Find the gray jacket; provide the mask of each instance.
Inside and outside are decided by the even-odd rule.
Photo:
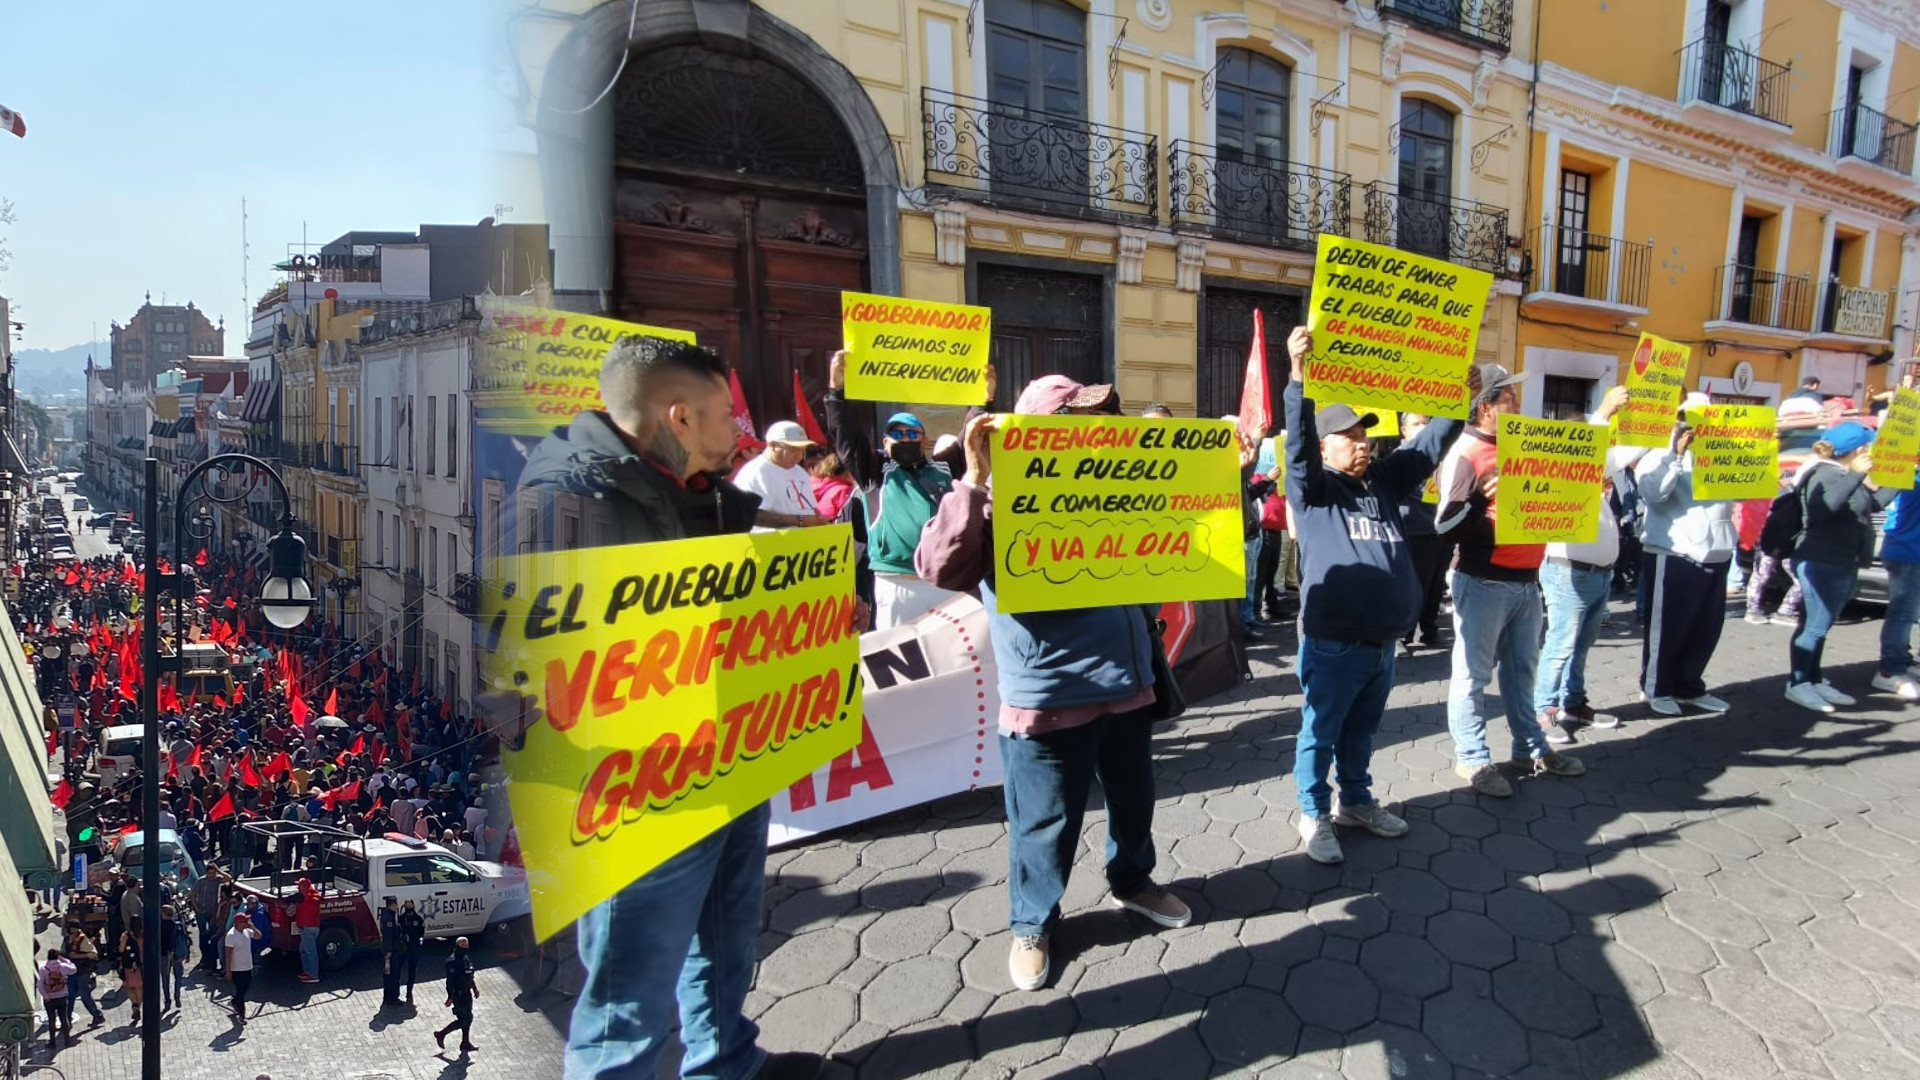
[[[1856,568],[1871,564],[1874,554],[1875,527],[1871,516],[1901,493],[1889,488],[1874,493],[1865,487],[1865,477],[1832,460],[1814,459],[1802,467],[1794,481],[1804,500],[1804,527],[1794,546],[1793,560]]]
[[[1733,520],[1734,502],[1696,500],[1693,491],[1691,453],[1677,456],[1667,449],[1656,449],[1646,454],[1635,467],[1638,490],[1645,507],[1640,537],[1645,551],[1658,554],[1677,555],[1699,564],[1729,562],[1738,548],[1738,530]]]

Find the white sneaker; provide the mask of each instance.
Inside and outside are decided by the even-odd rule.
[[[1318,863],[1329,865],[1342,863],[1344,856],[1335,832],[1333,821],[1330,817],[1309,815],[1302,813],[1299,823],[1299,830],[1306,845],[1306,851],[1309,858]]]
[[[1674,698],[1669,696],[1645,697],[1646,703],[1651,710],[1662,715],[1675,716],[1682,715],[1683,711],[1681,704]]]
[[[1730,707],[1726,701],[1708,693],[1680,700],[1682,705],[1715,713],[1727,712]]]
[[[1821,683],[1813,684],[1814,691],[1827,701],[1836,706],[1853,706],[1857,704],[1857,699],[1837,689],[1828,681],[1822,679]]]
[[[1920,682],[1907,675],[1884,676],[1876,674],[1871,683],[1875,689],[1894,693],[1901,699],[1907,701],[1920,700]]]
[[[1756,625],[1768,625],[1770,620],[1765,614],[1750,611],[1743,616],[1745,622]]]
[[[1348,806],[1335,799],[1332,819],[1336,825],[1363,828],[1377,836],[1388,838],[1396,838],[1406,834],[1409,827],[1405,820],[1373,802]]]
[[[1814,685],[1809,683],[1790,683],[1786,689],[1785,696],[1789,701],[1816,712],[1831,713],[1835,711],[1834,705],[1818,692]]]

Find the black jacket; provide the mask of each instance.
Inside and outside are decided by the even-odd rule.
[[[642,458],[626,445],[603,412],[581,412],[568,427],[558,429],[534,449],[521,475],[520,487],[542,489],[544,503],[547,493],[566,493],[608,501],[613,512],[615,544],[643,543],[751,531],[761,497],[740,490],[719,475],[702,476],[686,486]],[[519,550],[550,550],[559,546],[556,541],[541,542],[536,538],[519,538]]]
[[[1814,460],[1805,465],[1796,480],[1804,501],[1804,529],[1795,543],[1793,560],[1857,568],[1869,565],[1873,560],[1875,531],[1872,514],[1888,505],[1901,493],[1889,488],[1874,493],[1865,487],[1865,476],[1832,461]]]

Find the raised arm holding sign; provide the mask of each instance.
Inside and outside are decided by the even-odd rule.
[[[989,399],[986,377],[991,336],[991,310],[982,307],[845,292],[843,296],[843,331],[848,363],[846,394],[851,399],[947,405],[982,405]]]

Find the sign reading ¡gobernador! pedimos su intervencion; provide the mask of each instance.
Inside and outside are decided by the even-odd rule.
[[[848,355],[845,392],[848,399],[962,406],[985,404],[991,330],[990,308],[843,292],[843,342]]]
[[[483,671],[493,694],[518,695],[528,727],[523,749],[502,754],[531,895],[535,932],[543,940],[634,880],[859,743],[862,729],[862,682],[855,614],[855,551],[849,526],[828,526],[490,559],[482,621]]]
[[[1484,271],[1323,232],[1320,237],[1308,322],[1315,341],[1304,367],[1305,391],[1318,405],[1337,403],[1464,419],[1469,409],[1467,379],[1493,277]]]
[[[992,451],[995,590],[999,611],[1013,613],[1236,597],[1246,594],[1238,439],[1232,422],[1215,420],[1171,420],[1107,417],[1006,415],[998,417]]]

